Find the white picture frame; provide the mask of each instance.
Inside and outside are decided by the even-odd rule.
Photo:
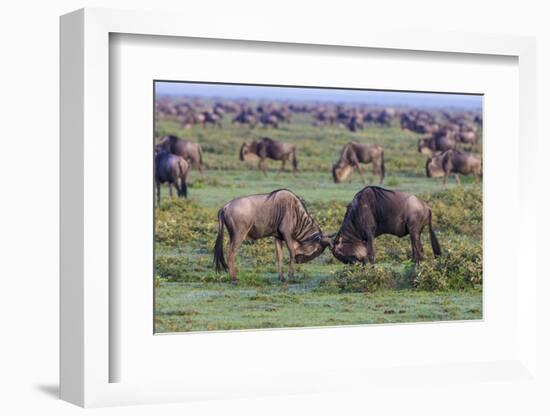
[[[285,372],[262,379],[242,380],[236,384],[231,374],[220,374],[217,380],[197,377],[175,381],[114,382],[109,368],[118,357],[110,347],[110,312],[113,308],[109,276],[114,263],[109,251],[110,199],[109,115],[109,35],[115,33],[140,35],[273,42],[283,44],[328,45],[339,47],[372,48],[466,54],[501,55],[518,58],[519,71],[519,138],[534,145],[519,147],[519,209],[521,213],[534,213],[533,186],[526,168],[535,164],[535,43],[533,38],[515,36],[459,33],[403,32],[360,28],[329,35],[321,28],[304,31],[292,27],[282,32],[275,26],[251,22],[249,27],[239,26],[239,32],[229,22],[206,28],[200,19],[194,20],[176,14],[92,9],[83,9],[61,17],[61,326],[60,352],[61,366],[61,398],[82,407],[167,402],[223,397],[243,397],[259,395],[312,393],[376,387],[379,383],[391,383],[408,373],[425,384],[441,379],[477,383],[487,379],[537,383],[536,339],[536,250],[532,249],[535,240],[536,220],[533,215],[521,215],[517,270],[521,267],[522,275],[517,294],[517,352],[504,360],[463,363],[444,362],[405,369],[380,368],[334,369],[322,377],[316,372],[294,374]]]

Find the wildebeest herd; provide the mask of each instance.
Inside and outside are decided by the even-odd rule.
[[[214,266],[218,272],[228,270],[232,283],[237,283],[236,257],[240,246],[247,239],[273,238],[279,279],[285,281],[282,268],[283,246],[287,249],[289,256],[288,278],[293,279],[295,263],[304,263],[315,259],[328,247],[336,259],[344,263],[375,263],[374,238],[384,234],[402,237],[409,235],[413,260],[416,265],[422,260],[424,251],[421,241],[422,230],[428,229],[432,250],[435,256],[439,256],[442,251],[432,224],[432,210],[428,203],[413,194],[367,185],[355,195],[348,205],[339,230],[332,234],[324,233],[309,212],[304,201],[290,189],[277,189],[267,193],[240,196],[224,204],[218,211],[218,231],[213,252]],[[265,127],[277,129],[283,124],[291,122],[293,114],[310,114],[312,127],[339,126],[350,132],[358,132],[368,123],[383,128],[390,126],[393,119],[399,119],[400,128],[424,135],[416,144],[417,152],[428,157],[425,164],[425,176],[429,178],[442,177],[445,184],[449,175],[454,174],[458,184],[460,175],[472,175],[477,182],[482,179],[482,165],[480,157],[459,147],[471,148],[478,144],[482,118],[476,114],[442,112],[438,118],[428,111],[413,110],[399,111],[392,108],[368,109],[360,106],[330,105],[259,104],[255,106],[229,101],[208,106],[190,100],[177,104],[161,101],[157,102],[157,115],[178,119],[182,128],[187,129],[197,126],[204,128],[222,128],[224,117],[231,112],[231,124],[246,125],[253,129]],[[202,174],[209,161],[203,161],[203,152],[200,143],[180,139],[172,134],[157,139],[155,146],[155,167],[156,201],[160,205],[160,184],[167,183],[172,197],[172,187],[176,188],[178,196],[187,198],[187,179],[190,168],[196,169]],[[332,180],[337,184],[350,180],[352,172],[356,171],[364,184],[365,178],[361,165],[372,164],[372,170],[382,185],[386,176],[385,151],[379,143],[352,140],[343,146],[331,168]],[[267,176],[267,160],[281,161],[277,174],[285,171],[288,162],[294,175],[300,175],[297,154],[302,158],[298,145],[259,134],[256,139],[242,143],[240,149],[234,149],[233,156],[243,162],[257,161],[257,168]],[[225,256],[224,229],[229,233],[229,245]]]

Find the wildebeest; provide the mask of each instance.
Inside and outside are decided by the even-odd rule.
[[[361,114],[357,113],[355,113],[351,115],[351,117],[345,123],[345,127],[349,130],[353,132],[364,129],[363,120]]]
[[[425,166],[426,174],[427,177],[443,177],[446,184],[448,177],[451,173],[455,173],[455,178],[458,184],[460,182],[458,174],[467,175],[473,175],[477,182],[482,176],[482,164],[481,159],[474,155],[456,150],[449,150],[441,154],[434,156],[428,159]]]
[[[168,151],[174,154],[180,156],[193,165],[198,167],[199,171],[202,173],[204,169],[202,154],[202,149],[200,144],[180,139],[176,136],[168,135],[161,138],[159,142],[155,147],[155,152]]]
[[[214,127],[218,127],[221,128],[222,126],[221,119],[222,121],[223,116],[213,111],[205,111],[202,113],[203,119],[203,127],[206,127],[208,123],[212,124]]]
[[[410,235],[413,261],[418,264],[423,257],[423,249],[421,241],[421,234],[425,226],[429,227],[430,238],[434,255],[439,256],[441,252],[440,246],[432,226],[432,211],[428,204],[413,195],[369,185],[357,193],[348,207],[340,229],[335,236],[331,245],[331,250],[334,256],[342,262],[347,263],[359,262],[365,264],[367,260],[374,265],[375,252],[374,247],[374,238],[383,234],[390,234],[399,237]]]
[[[250,113],[246,113],[244,109],[237,115],[232,119],[232,124],[249,124],[251,128],[255,127],[257,123],[257,119],[255,115]]]
[[[457,141],[455,137],[451,134],[446,134],[444,135],[436,135],[432,137],[421,139],[419,139],[417,146],[419,153],[430,155],[430,156],[438,152],[444,152],[451,149],[455,149],[457,145]]]
[[[267,158],[274,160],[279,160],[283,162],[278,172],[283,171],[287,161],[292,160],[293,172],[297,172],[297,163],[295,146],[289,143],[274,140],[270,138],[264,137],[259,140],[255,140],[248,144],[244,142],[241,147],[239,156],[241,161],[245,161],[248,154],[254,154],[259,157],[258,167],[266,174],[266,169],[265,162]]]
[[[272,114],[266,113],[261,113],[260,117],[259,118],[259,122],[263,127],[271,126],[275,128],[278,128],[279,121],[278,117]]]
[[[380,182],[382,185],[385,176],[384,153],[383,148],[377,144],[363,144],[356,142],[350,142],[343,147],[341,151],[339,160],[333,165],[332,170],[333,178],[335,183],[341,182],[347,179],[355,167],[361,178],[364,183],[365,179],[360,167],[360,163],[368,164],[372,162],[373,170],[373,174],[380,173]]]
[[[216,271],[229,270],[230,277],[233,284],[237,283],[237,275],[235,258],[241,244],[247,237],[255,240],[268,237],[274,237],[279,278],[281,282],[286,281],[282,271],[283,241],[286,245],[289,253],[289,268],[288,275],[291,279],[294,274],[294,263],[305,263],[320,255],[330,243],[330,238],[323,235],[322,231],[309,214],[303,201],[289,190],[281,189],[267,194],[259,194],[237,198],[225,204],[218,212],[218,233],[214,249],[214,263]],[[223,244],[225,227],[227,227],[230,238],[226,262],[224,256]]]
[[[460,130],[459,135],[459,140],[463,143],[465,143],[473,145],[477,144],[478,140],[478,137],[475,130],[471,129],[466,129],[464,128]]]
[[[175,155],[165,150],[162,150],[155,155],[155,180],[157,195],[157,205],[160,205],[160,184],[168,182],[170,195],[173,196],[172,189],[173,184],[176,188],[178,196],[187,198],[187,188],[186,179],[189,168],[189,164],[181,156]]]

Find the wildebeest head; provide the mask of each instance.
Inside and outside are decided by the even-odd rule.
[[[353,169],[351,165],[348,164],[341,160],[340,160],[334,164],[332,168],[332,171],[333,179],[335,183],[339,183],[345,181],[351,174]]]
[[[245,142],[243,142],[242,147],[241,145],[239,156],[241,161],[244,161],[246,156],[250,151],[250,145]]]
[[[367,247],[366,242],[359,239],[343,237],[339,232],[331,243],[331,250],[333,255],[340,261],[347,264],[359,262],[364,264],[367,260]]]
[[[417,148],[419,153],[428,155],[432,156],[432,150],[430,147],[430,141],[429,137],[424,139],[419,139],[417,144]]]
[[[425,166],[426,176],[430,178],[434,178],[441,177],[445,176],[445,170],[446,166],[450,161],[452,157],[452,150],[444,153],[440,155],[433,156],[428,159]]]
[[[154,149],[155,155],[157,155],[165,151],[170,151],[170,150],[174,144],[175,145],[178,141],[179,140],[177,136],[170,135],[166,135],[161,138],[155,146]]]
[[[243,142],[239,154],[239,159],[242,161],[254,161],[259,159],[259,158],[255,151],[255,141],[250,144]]]
[[[326,247],[331,244],[331,236],[325,235],[323,233],[319,233],[308,239],[298,242],[295,248],[295,259],[296,263],[306,263],[322,254]]]
[[[338,260],[346,264],[358,262],[365,263],[367,259],[367,245],[362,232],[368,225],[357,220],[355,214],[357,209],[356,198],[347,206],[343,222],[339,230],[332,240],[330,246],[332,253]]]

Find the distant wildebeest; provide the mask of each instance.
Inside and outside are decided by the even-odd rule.
[[[259,123],[264,127],[271,126],[278,129],[279,121],[278,117],[272,114],[266,113],[262,113],[259,118]]]
[[[457,183],[460,183],[458,174],[467,175],[473,175],[476,181],[479,181],[482,176],[482,164],[481,159],[474,155],[456,150],[449,150],[441,154],[432,157],[427,160],[425,167],[427,177],[443,177],[446,184],[448,177],[451,173],[454,173]]]
[[[232,124],[248,124],[251,128],[255,127],[257,123],[257,119],[255,115],[253,114],[247,113],[243,110],[237,115],[232,119]]]
[[[475,116],[473,121],[477,124],[477,125],[482,126],[482,116],[478,114],[476,115]]]
[[[419,139],[417,146],[419,153],[425,154],[430,156],[436,153],[440,152],[444,152],[451,149],[455,149],[457,145],[457,141],[453,134],[446,134],[444,135],[438,135],[423,139]]]
[[[460,142],[469,144],[473,145],[477,144],[478,141],[478,137],[475,131],[471,129],[467,130],[466,129],[462,129],[459,133],[459,138]]]
[[[369,186],[357,193],[352,201],[348,206],[341,228],[335,236],[331,245],[331,250],[334,256],[342,262],[347,263],[359,262],[365,264],[367,260],[373,265],[375,260],[374,238],[383,234],[390,234],[399,237],[410,235],[413,261],[418,264],[423,257],[423,249],[421,241],[421,234],[425,226],[429,227],[430,238],[433,251],[435,256],[441,255],[441,251],[438,240],[432,227],[432,212],[427,203],[421,200],[414,195],[373,186]]]
[[[320,255],[330,243],[330,238],[323,235],[322,231],[309,214],[305,205],[302,200],[289,190],[282,189],[266,194],[259,194],[237,198],[225,204],[218,212],[218,233],[214,249],[214,265],[217,272],[229,269],[230,278],[233,284],[237,283],[236,255],[241,244],[247,237],[256,240],[262,238],[273,237],[275,241],[276,254],[279,278],[281,282],[285,281],[282,269],[283,243],[286,243],[289,254],[289,268],[288,275],[291,279],[294,274],[294,263],[305,263]],[[230,238],[226,262],[224,256],[223,244],[225,227],[227,227]]]
[[[364,128],[362,116],[359,114],[353,114],[344,124],[347,129],[353,132],[360,130]]]
[[[202,154],[202,149],[200,144],[180,139],[177,137],[172,135],[168,135],[161,138],[159,142],[155,147],[155,151],[159,152],[163,150],[168,151],[174,154],[182,157],[191,164],[198,167],[199,171],[202,173],[204,169]]]
[[[239,156],[241,161],[247,160],[247,155],[253,154],[260,158],[258,166],[266,175],[266,169],[265,162],[267,158],[274,160],[279,160],[283,162],[278,172],[283,171],[287,161],[291,160],[293,167],[293,171],[297,172],[297,163],[295,146],[289,143],[274,140],[270,138],[265,137],[259,140],[255,140],[250,143],[243,143],[241,147]]]
[[[333,165],[332,170],[333,178],[335,183],[339,183],[346,180],[354,169],[356,169],[364,183],[365,179],[360,167],[360,163],[368,164],[372,163],[374,175],[380,174],[380,184],[382,184],[385,176],[384,153],[383,148],[377,144],[363,144],[356,142],[350,142],[343,147],[341,151],[339,160]]]
[[[165,150],[160,150],[155,157],[155,180],[157,196],[157,205],[160,205],[160,185],[167,182],[169,186],[170,197],[173,197],[172,185],[176,186],[177,196],[187,198],[187,188],[186,179],[189,168],[189,164],[181,156],[175,155]]]
[[[223,116],[213,111],[205,111],[202,113],[203,117],[203,122],[202,120],[203,127],[206,127],[208,123],[212,124],[214,127],[218,127],[221,128],[222,126],[221,119],[222,121]]]

